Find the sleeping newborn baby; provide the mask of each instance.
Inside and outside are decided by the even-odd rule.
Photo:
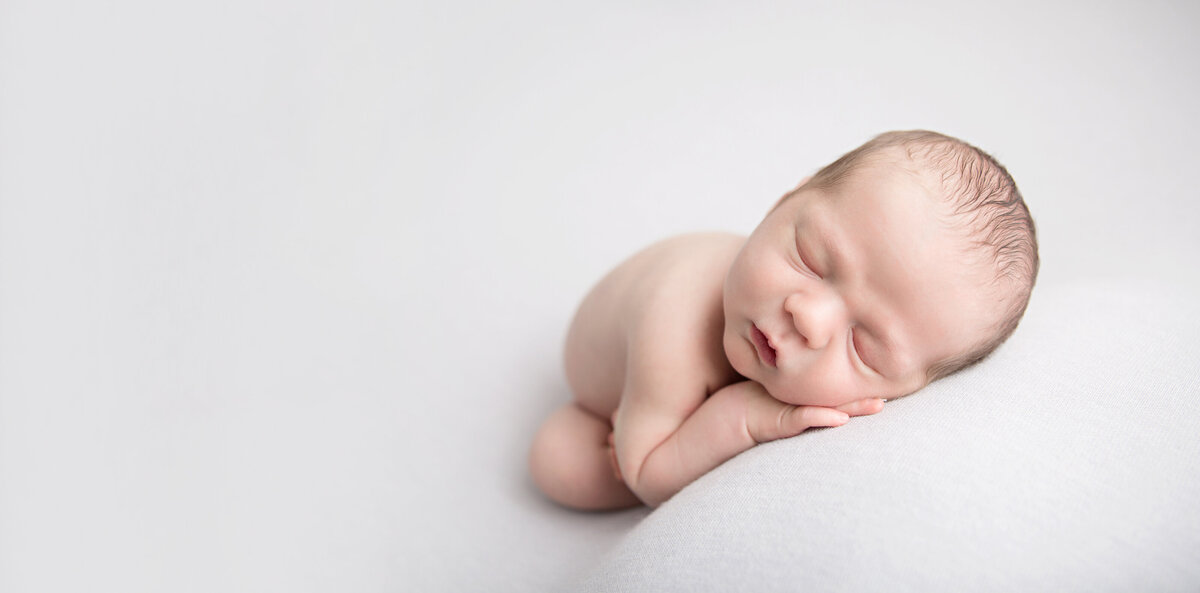
[[[609,509],[663,502],[698,477],[756,444],[794,436],[810,428],[841,426],[851,417],[879,413],[886,399],[903,396],[986,357],[1013,332],[1025,310],[1038,268],[1036,228],[1011,176],[991,156],[959,140],[928,131],[888,132],[839,158],[780,199],[749,237],[714,233],[682,236],[658,243],[633,256],[603,278],[581,304],[567,335],[564,369],[575,399],[546,419],[534,440],[529,462],[535,483],[554,501],[578,509]]]

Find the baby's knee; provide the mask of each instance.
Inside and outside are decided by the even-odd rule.
[[[553,497],[566,486],[579,483],[577,474],[585,464],[581,463],[580,453],[589,448],[595,448],[603,445],[603,436],[596,440],[585,419],[580,417],[581,412],[573,404],[559,409],[546,419],[534,437],[529,458],[530,470],[537,485],[545,492]]]
[[[530,472],[537,486],[545,493],[552,496],[551,490],[555,490],[554,485],[562,480],[557,477],[563,466],[563,449],[561,441],[564,437],[558,412],[544,421],[533,439],[528,460]]]
[[[612,432],[607,422],[571,404],[559,409],[544,422],[534,438],[529,457],[530,472],[536,485],[547,496],[558,503],[572,508],[585,509],[615,508],[636,503],[613,474],[607,436]]]

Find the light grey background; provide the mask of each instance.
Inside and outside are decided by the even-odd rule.
[[[1200,5],[1191,2],[565,3],[326,2],[263,0],[176,3],[0,1],[0,591],[220,591],[551,590],[585,575],[647,512],[584,516],[560,510],[539,499],[524,475],[524,451],[540,418],[568,397],[558,360],[562,334],[576,303],[603,272],[637,248],[670,234],[707,228],[748,232],[775,199],[806,175],[879,131],[926,127],[961,137],[993,153],[1013,172],[1040,226],[1044,286],[1090,278],[1166,284],[1199,293],[1200,209],[1194,177],[1200,128]]]

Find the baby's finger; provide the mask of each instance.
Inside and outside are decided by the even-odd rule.
[[[857,400],[837,407],[836,409],[844,412],[852,416],[872,415],[879,412],[884,408],[884,400],[877,398],[864,398],[866,399]]]
[[[849,416],[844,412],[829,408],[814,406],[798,406],[788,410],[780,420],[785,433],[797,434],[808,428],[817,427],[828,427],[841,426],[849,420]]]

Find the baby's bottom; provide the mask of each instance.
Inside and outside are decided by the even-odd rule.
[[[614,473],[609,437],[612,428],[608,420],[597,416],[572,403],[557,410],[545,421],[535,437],[530,456],[530,466],[534,481],[545,494],[555,501],[566,506],[584,510],[600,510],[624,508],[643,504]]]

